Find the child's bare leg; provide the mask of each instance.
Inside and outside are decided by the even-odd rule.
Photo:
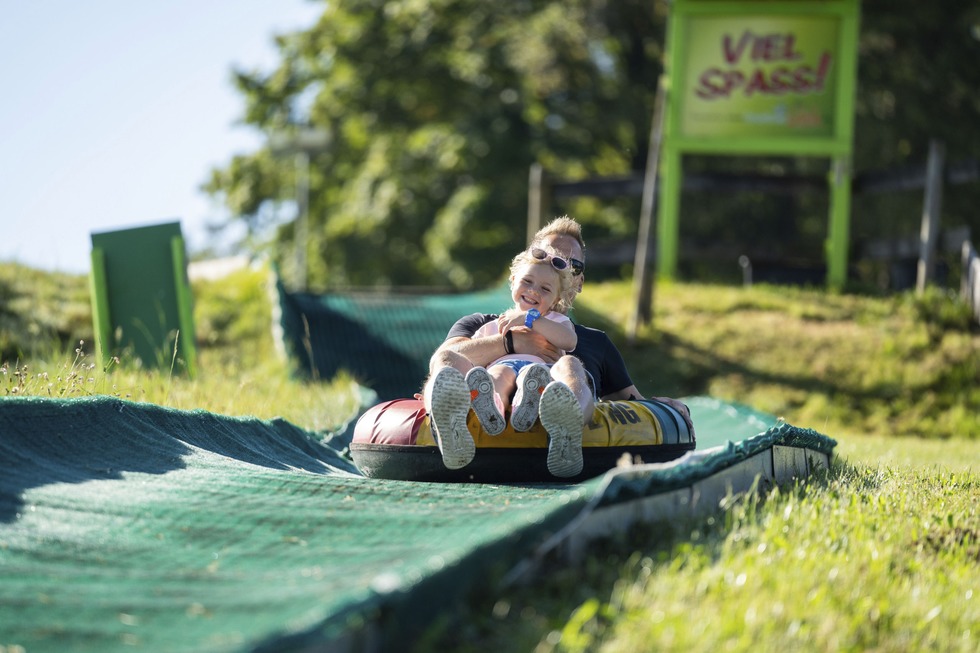
[[[488,370],[493,379],[495,390],[500,400],[500,409],[505,416],[510,409],[512,396],[516,387],[516,374],[510,366],[504,365],[495,365]]]

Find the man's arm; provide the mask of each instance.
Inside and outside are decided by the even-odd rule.
[[[600,398],[604,401],[625,400],[634,400],[644,398],[634,384],[615,392],[606,395]]]
[[[463,356],[476,366],[484,366],[508,353],[505,347],[505,335],[498,334],[479,338],[459,337],[450,338],[443,342],[433,355],[434,360],[445,351],[451,351]],[[559,356],[559,351],[542,335],[523,327],[511,330],[515,354],[535,355],[550,363],[555,362]]]
[[[626,366],[621,354],[612,342],[606,337],[609,349],[605,351],[606,362],[608,366],[607,370],[620,371],[614,377],[630,381],[629,385],[620,390],[609,393],[601,398],[605,400],[629,400],[645,398],[630,380],[626,371]],[[691,433],[695,432],[689,409],[683,402],[667,397],[654,397],[652,399],[668,405],[678,411],[686,422]],[[627,374],[624,378],[619,374]]]
[[[504,346],[503,336],[499,335],[490,336],[474,339],[467,337],[458,337],[450,338],[443,342],[433,355],[433,360],[438,360],[444,352],[449,351],[456,353],[464,357],[476,366],[484,366],[506,353]]]
[[[658,397],[652,396],[649,398],[662,403],[668,405],[678,412],[685,421],[690,432],[693,436],[695,430],[688,406],[679,400],[668,397]],[[635,400],[644,398],[634,386],[629,387],[602,397],[603,401],[626,400]]]

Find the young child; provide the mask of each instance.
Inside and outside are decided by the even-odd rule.
[[[517,255],[511,263],[510,286],[514,305],[495,320],[487,323],[474,334],[473,339],[507,332],[511,329],[524,326],[540,333],[563,354],[575,348],[578,340],[573,325],[566,314],[575,296],[571,267],[565,259],[541,248],[533,248]],[[539,357],[510,353],[483,367],[475,367],[466,374],[466,382],[470,391],[471,405],[485,431],[494,436],[505,429],[505,416],[513,401],[511,424],[515,431],[522,432],[530,429],[538,417],[540,395],[551,380],[549,369]]]

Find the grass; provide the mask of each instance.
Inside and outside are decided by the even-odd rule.
[[[123,357],[102,366],[95,362],[85,277],[43,276],[11,264],[0,264],[0,296],[5,294],[13,307],[24,306],[24,313],[5,312],[7,320],[0,334],[0,342],[6,343],[0,363],[0,395],[74,397],[101,394],[188,410],[201,409],[225,415],[246,415],[266,419],[281,417],[308,430],[321,433],[341,426],[355,414],[360,400],[356,384],[350,377],[341,375],[327,383],[305,383],[292,377],[287,362],[276,355],[271,333],[271,309],[264,288],[265,273],[246,269],[219,282],[195,283],[195,322],[199,344],[199,375],[194,380],[168,370],[147,370]],[[64,308],[63,314],[26,299],[39,295]],[[21,333],[47,333],[47,341],[17,337]],[[79,338],[70,344],[67,338]]]
[[[976,465],[980,448],[974,441],[937,442],[917,439],[890,443],[888,450],[909,445],[914,453],[951,462],[953,466],[882,466],[872,461],[886,443],[880,440],[860,445],[872,459],[838,459],[829,473],[799,485],[731,502],[723,513],[699,523],[650,525],[607,543],[577,568],[547,568],[543,582],[499,595],[476,597],[455,622],[445,623],[419,650],[624,651],[650,650],[717,651],[977,650],[980,618],[980,515],[975,502],[980,486]]]
[[[635,382],[643,392],[672,395],[705,394],[746,404],[828,433],[910,435],[933,438],[980,437],[980,331],[971,322],[967,306],[937,288],[919,299],[910,293],[881,297],[825,293],[821,290],[756,286],[751,288],[674,284],[656,288],[654,324],[640,331],[636,346],[628,348],[619,336]],[[613,334],[626,322],[630,309],[629,284],[610,284],[588,289],[576,310],[586,324],[600,324]]]
[[[980,492],[980,335],[963,308],[945,292],[874,297],[759,286],[748,289],[690,284],[657,286],[655,322],[628,348],[617,325],[627,323],[630,289],[627,283],[590,284],[576,311],[583,322],[605,327],[622,346],[637,385],[645,392],[677,396],[705,394],[745,403],[838,439],[837,459],[828,474],[763,495],[732,499],[719,514],[702,521],[649,525],[598,545],[580,566],[548,566],[532,585],[501,588],[492,585],[434,626],[415,650],[633,651],[638,650],[733,651],[781,650],[974,651],[980,643],[980,516],[975,500]],[[69,396],[108,394],[182,408],[201,408],[228,415],[281,416],[311,431],[334,428],[356,410],[356,387],[347,377],[316,385],[294,381],[272,347],[262,273],[247,270],[220,282],[194,285],[201,374],[197,379],[139,369],[123,360],[98,370],[85,343],[90,341],[84,279],[45,276],[0,263],[0,393]]]

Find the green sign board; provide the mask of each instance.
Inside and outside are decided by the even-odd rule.
[[[681,159],[684,153],[821,156],[832,158],[831,190],[831,226],[828,241],[828,279],[834,286],[843,282],[846,272],[847,220],[850,181],[849,160],[852,146],[858,10],[858,0],[740,1],[674,0],[668,37],[668,107],[661,169],[663,177],[659,225],[659,272],[668,279],[675,274]]]
[[[112,356],[119,355],[139,361],[146,367],[163,369],[174,368],[175,346],[179,350],[183,367],[192,378],[196,373],[196,348],[191,290],[187,274],[185,247],[179,221],[90,234],[92,242],[90,283],[97,356],[104,366]]]
[[[837,21],[822,16],[815,19],[748,17],[719,18],[697,16],[688,21],[685,39],[689,45],[684,73],[680,133],[700,137],[732,137],[833,136],[834,63],[838,33]]]

